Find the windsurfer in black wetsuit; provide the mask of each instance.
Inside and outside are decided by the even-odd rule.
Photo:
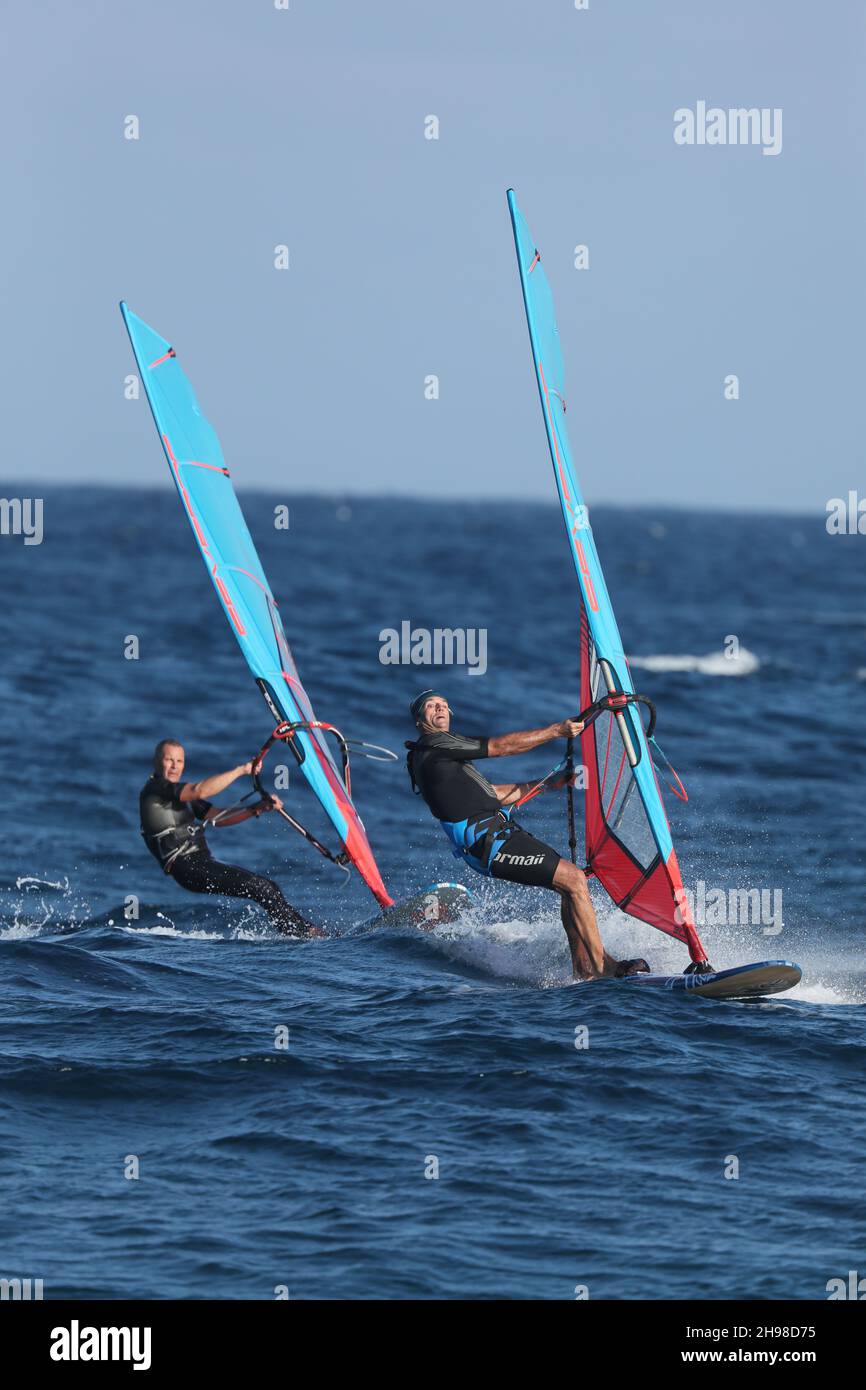
[[[211,856],[202,825],[208,823],[227,827],[280,808],[280,798],[266,796],[248,808],[240,808],[227,814],[206,799],[220,793],[238,778],[252,771],[249,763],[194,783],[181,781],[185,760],[184,748],[175,740],[163,739],[154,751],[154,771],[140,793],[141,832],[149,849],[167,874],[188,891],[251,899],[262,906],[276,929],[291,936],[324,935],[287,902],[276,882],[242,868],[222,863]]]
[[[466,863],[478,872],[512,882],[551,889],[560,895],[562,921],[568,940],[575,978],[593,978],[603,975],[621,976],[650,969],[644,960],[617,961],[604,950],[583,870],[515,824],[508,809],[537,783],[492,785],[477,769],[471,759],[506,756],[526,752],[556,738],[577,738],[584,725],[571,719],[539,729],[491,737],[466,736],[450,732],[451,712],[444,695],[426,689],[411,703],[410,710],[421,737],[408,744],[407,766],[412,782]],[[551,786],[565,786],[565,777]]]

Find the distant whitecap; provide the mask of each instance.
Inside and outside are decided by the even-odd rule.
[[[663,654],[629,658],[629,666],[657,672],[674,672],[689,671],[711,676],[744,676],[753,674],[760,669],[761,663],[757,656],[741,646],[736,656],[729,656],[723,652],[710,653],[704,656]]]

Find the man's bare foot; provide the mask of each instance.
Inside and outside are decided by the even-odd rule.
[[[573,968],[573,978],[575,982],[585,982],[603,978],[605,972],[597,971],[591,968],[587,969],[580,969],[575,965]]]

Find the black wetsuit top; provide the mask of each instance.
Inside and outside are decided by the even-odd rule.
[[[199,823],[211,808],[211,803],[204,799],[182,802],[179,795],[186,783],[173,783],[161,775],[152,774],[140,794],[141,832],[149,849],[164,869],[182,888],[195,893],[214,894],[252,899],[263,907],[274,925],[282,932],[294,936],[309,934],[311,925],[285,898],[278,885],[271,880],[243,868],[223,863],[211,855],[203,826]]]
[[[469,736],[448,732],[423,733],[409,748],[407,766],[414,783],[434,816],[444,823],[459,823],[500,810],[501,803],[492,785],[477,769],[471,761],[473,757],[488,757],[488,737]]]
[[[503,807],[492,785],[473,765],[471,758],[488,756],[488,738],[436,732],[423,734],[417,741],[408,744],[407,768],[413,783],[465,862],[481,873],[533,886],[551,888],[560,858],[557,851],[537,840],[511,819],[511,809]]]
[[[148,848],[168,874],[179,855],[186,855],[194,852],[210,858],[204,829],[199,823],[211,808],[211,803],[203,799],[181,802],[180,794],[186,783],[174,783],[154,772],[140,792],[141,833]]]

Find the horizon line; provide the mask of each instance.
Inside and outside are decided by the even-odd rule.
[[[284,492],[275,484],[250,483],[237,486],[238,495],[285,496],[341,503],[379,501],[390,501],[450,504],[456,507],[464,504],[496,506],[516,504],[556,509],[558,499],[512,494],[492,496],[482,493],[445,494],[379,490],[359,492],[294,488]],[[774,509],[765,503],[731,505],[730,503],[676,501],[667,499],[625,501],[601,498],[587,505],[589,512],[599,507],[623,511],[661,509],[684,512],[699,511],[730,515],[757,515],[810,519],[826,516],[826,508],[809,511],[796,507],[779,507]],[[35,488],[89,489],[121,492],[172,492],[174,488],[171,478],[145,483],[131,480],[80,478],[70,480],[44,477],[32,479],[0,479],[0,491],[10,487],[20,492],[22,483],[28,492]]]

